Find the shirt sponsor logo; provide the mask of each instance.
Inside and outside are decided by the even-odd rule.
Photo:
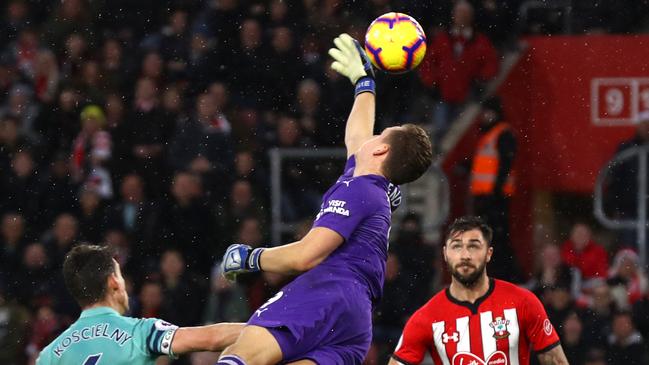
[[[477,356],[472,353],[466,352],[459,352],[455,354],[452,361],[452,365],[507,365],[508,361],[507,357],[505,353],[501,351],[496,351],[489,356],[486,360],[483,360]]]
[[[317,214],[316,220],[320,218],[323,214],[330,213],[338,214],[344,216],[350,216],[350,210],[345,208],[347,201],[337,200],[329,200],[326,208],[322,209],[318,215]]]
[[[546,318],[544,321],[543,325],[544,333],[548,336],[552,335],[553,327],[550,321]]]

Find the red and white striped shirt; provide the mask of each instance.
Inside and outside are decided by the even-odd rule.
[[[428,350],[436,365],[528,365],[532,349],[538,353],[550,350],[560,344],[558,336],[549,320],[541,303],[535,295],[527,290],[505,281],[491,279],[488,292],[473,303],[459,301],[452,297],[448,289],[438,293],[426,304],[413,314],[406,325],[401,338],[393,355],[394,359],[403,364],[420,364]]]

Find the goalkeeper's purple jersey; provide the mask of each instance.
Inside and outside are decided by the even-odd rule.
[[[388,239],[391,221],[391,210],[387,192],[389,183],[385,177],[374,175],[353,176],[355,167],[355,157],[351,156],[347,161],[344,172],[337,181],[323,196],[322,205],[314,223],[314,227],[325,227],[337,231],[346,241],[316,267],[302,275],[316,277],[335,275],[341,279],[354,280],[367,287],[371,299],[375,302],[381,297],[388,249]]]

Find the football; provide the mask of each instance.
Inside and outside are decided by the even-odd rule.
[[[420,24],[412,17],[403,13],[391,12],[382,15],[377,18],[369,25],[365,37],[365,49],[374,66],[381,70],[391,73],[401,73],[409,71],[417,67],[424,57],[426,50],[426,36]]]

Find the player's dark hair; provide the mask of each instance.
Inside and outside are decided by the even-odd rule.
[[[113,252],[109,246],[102,246],[81,244],[75,247],[66,255],[63,265],[63,275],[66,286],[71,294],[81,307],[91,305],[104,299],[107,289],[107,279],[111,274],[115,273],[115,265],[113,259]]]
[[[480,217],[476,216],[462,216],[464,217],[457,218],[447,229],[445,241],[446,241],[456,235],[456,234],[465,232],[476,229],[481,231],[483,237],[489,246],[491,244],[493,236],[493,232],[492,228],[487,225]]]
[[[413,124],[405,124],[399,129],[395,129],[391,131],[386,140],[390,147],[390,152],[383,164],[383,172],[386,178],[395,185],[399,185],[411,182],[415,180],[425,173],[432,163],[433,155],[431,139],[424,129]]]

